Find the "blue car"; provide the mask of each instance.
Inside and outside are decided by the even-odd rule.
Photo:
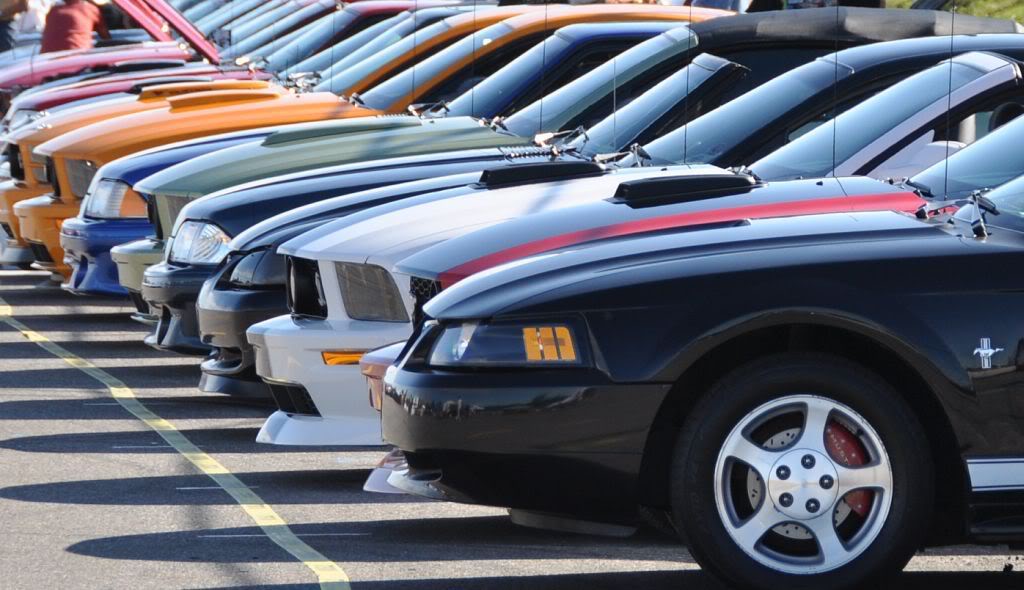
[[[61,230],[61,244],[65,251],[65,261],[73,270],[71,278],[61,287],[76,294],[126,295],[127,291],[119,284],[117,268],[111,257],[111,250],[114,246],[153,235],[154,229],[147,217],[145,208],[137,206],[130,217],[123,214],[126,208],[132,207],[131,200],[145,199],[131,190],[131,186],[156,172],[189,159],[239,144],[264,138],[274,130],[270,128],[232,133],[155,148],[116,160],[100,168],[83,202],[79,216],[65,220]]]

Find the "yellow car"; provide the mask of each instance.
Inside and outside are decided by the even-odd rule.
[[[24,261],[27,244],[22,240],[18,221],[13,212],[14,205],[20,201],[48,193],[51,189],[45,170],[45,159],[32,154],[35,147],[67,132],[94,123],[122,115],[166,107],[168,98],[194,92],[206,92],[218,90],[273,92],[283,94],[287,90],[264,81],[242,80],[218,80],[212,81],[164,84],[144,88],[137,96],[110,99],[65,109],[22,127],[3,137],[4,144],[3,155],[10,165],[11,178],[0,182],[0,225],[8,235],[8,241],[0,263],[16,263]]]

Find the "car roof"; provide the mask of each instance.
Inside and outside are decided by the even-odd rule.
[[[957,14],[954,23],[952,15],[946,12],[923,10],[857,8],[847,7],[839,8],[831,7],[786,11],[773,11],[738,15],[727,19],[713,19],[691,25],[691,29],[697,34],[700,43],[710,50],[716,45],[737,45],[745,42],[760,43],[772,41],[787,42],[819,42],[823,39],[837,39],[842,42],[885,41],[921,37],[945,36],[955,32],[959,34],[1014,33],[1024,32],[1020,25],[1009,19],[982,18]]]

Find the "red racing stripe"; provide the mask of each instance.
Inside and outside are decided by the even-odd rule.
[[[882,211],[891,210],[912,213],[917,211],[925,202],[917,194],[910,192],[891,193],[837,197],[822,199],[764,204],[691,212],[631,221],[592,228],[549,237],[492,253],[470,261],[441,273],[438,277],[443,289],[473,274],[504,263],[537,254],[597,240],[691,226],[754,219],[762,219],[819,214],[865,211]]]

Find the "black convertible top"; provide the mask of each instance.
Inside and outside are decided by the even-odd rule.
[[[928,10],[831,7],[808,9],[761,12],[714,19],[688,25],[697,34],[700,50],[713,52],[715,47],[724,45],[735,46],[743,45],[745,40],[755,46],[774,41],[782,43],[816,42],[836,38],[838,50],[861,43],[958,34],[1003,33],[1022,33],[1024,29],[1013,20],[970,16],[957,14],[954,21],[952,13]]]

